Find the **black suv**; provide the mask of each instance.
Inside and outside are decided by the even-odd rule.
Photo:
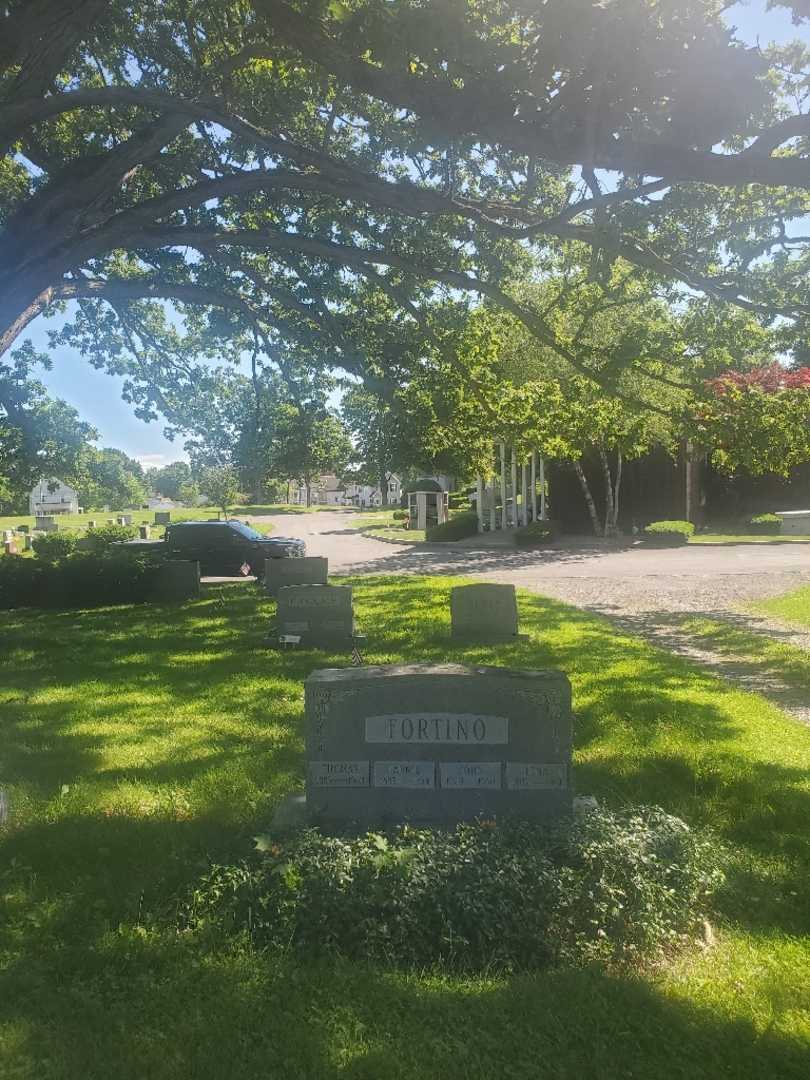
[[[305,542],[297,538],[265,536],[239,520],[208,521],[185,521],[168,525],[160,547],[168,558],[199,561],[202,575],[236,575],[253,573],[260,578],[264,573],[264,560],[270,558],[301,557],[307,552]]]

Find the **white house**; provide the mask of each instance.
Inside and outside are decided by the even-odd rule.
[[[78,495],[75,490],[56,478],[40,480],[29,495],[29,509],[31,514],[36,516],[78,513],[79,508]]]
[[[318,505],[340,506],[345,504],[345,490],[342,482],[335,474],[325,474],[313,479],[311,486],[311,504]],[[306,485],[300,479],[292,482],[290,495],[292,504],[306,505],[307,499]]]
[[[383,504],[382,493],[379,485],[348,483],[345,490],[346,504],[361,507],[378,507]],[[402,486],[401,479],[395,474],[391,473],[386,476],[387,490],[387,505],[392,506],[398,505],[402,494]]]

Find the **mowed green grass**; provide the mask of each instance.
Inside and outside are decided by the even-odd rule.
[[[575,787],[614,806],[653,802],[715,831],[729,850],[729,881],[718,901],[713,948],[691,943],[669,967],[633,973],[596,969],[469,977],[370,968],[359,956],[338,965],[314,965],[176,929],[177,898],[196,882],[211,859],[235,859],[248,850],[282,794],[303,784],[303,678],[315,667],[346,665],[346,655],[266,650],[262,643],[274,605],[247,586],[212,587],[201,600],[175,606],[131,607],[67,613],[3,612],[0,628],[0,782],[11,804],[11,822],[0,835],[0,1076],[10,1080],[274,1078],[377,1080],[591,1078],[807,1078],[810,1051],[810,732],[760,698],[729,688],[685,661],[615,632],[605,621],[525,592],[520,599],[524,641],[462,648],[449,640],[448,593],[452,579],[398,578],[354,581],[359,621],[369,638],[365,662],[455,661],[564,669],[575,686]]]
[[[769,616],[804,627],[810,627],[810,586],[805,586],[788,594],[759,602],[753,605],[753,609]]]
[[[89,510],[83,514],[55,515],[61,528],[67,531],[81,531],[87,528],[88,520],[94,520],[100,525],[106,524],[109,519],[116,519],[122,514],[130,514],[134,525],[154,524],[156,510],[96,511]],[[233,507],[229,516],[242,519],[248,517],[278,514],[315,512],[319,508],[315,507],[308,508],[290,504],[279,504],[275,505],[253,505]],[[180,509],[171,511],[173,521],[218,519],[219,513],[215,507],[201,507],[196,509]],[[33,528],[36,520],[32,515],[0,515],[0,529],[12,529],[22,524]]]

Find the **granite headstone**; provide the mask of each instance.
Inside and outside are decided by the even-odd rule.
[[[402,822],[449,824],[477,818],[511,817],[544,821],[572,813],[571,781],[572,730],[570,682],[562,672],[453,665],[397,665],[315,670],[305,682],[307,758],[306,802],[308,819],[315,824],[351,825],[387,825]]]
[[[200,596],[200,563],[195,561],[173,560],[168,560],[157,569],[153,587],[153,594],[156,600],[182,600],[196,598]]]
[[[293,585],[281,587],[278,592],[277,601],[276,632],[279,638],[291,636],[300,638],[300,644],[306,646],[343,647],[352,645],[355,633],[351,587],[326,585]]]
[[[264,589],[270,596],[277,596],[279,588],[294,585],[326,585],[328,577],[328,559],[319,557],[265,559]]]
[[[507,640],[516,636],[518,632],[518,616],[515,589],[513,585],[482,583],[455,587],[451,589],[451,633],[454,638],[485,640]]]

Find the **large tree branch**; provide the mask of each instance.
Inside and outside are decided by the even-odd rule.
[[[359,55],[354,55],[327,34],[311,16],[303,16],[281,0],[251,0],[255,9],[272,27],[274,36],[354,89],[396,107],[408,109],[442,129],[444,135],[475,135],[494,145],[507,146],[530,157],[535,155],[562,165],[587,165],[638,175],[654,176],[673,181],[695,181],[723,186],[738,186],[756,183],[764,186],[810,188],[810,159],[793,156],[770,157],[752,153],[721,154],[658,140],[615,139],[608,134],[600,140],[591,139],[586,131],[572,133],[541,121],[520,119],[511,99],[506,106],[474,86],[457,87],[434,76],[421,76],[371,63]],[[772,148],[797,135],[810,135],[810,114],[792,118],[792,125],[778,124],[759,133],[763,150],[771,140]]]

